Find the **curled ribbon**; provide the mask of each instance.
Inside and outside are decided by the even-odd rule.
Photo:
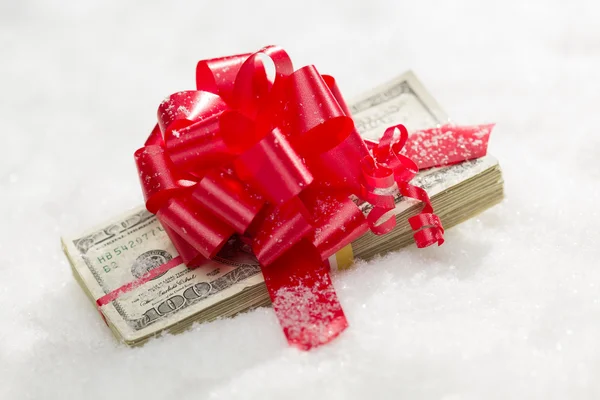
[[[408,133],[403,125],[388,128],[378,143],[363,141],[356,130],[348,109],[333,78],[320,74],[312,64],[294,71],[290,57],[280,47],[268,46],[255,53],[199,61],[196,71],[197,90],[175,93],[160,103],[157,123],[143,147],[136,151],[135,158],[147,209],[156,214],[186,265],[191,268],[214,256],[232,235],[237,234],[249,242],[260,264],[275,311],[290,344],[306,350],[328,342],[346,328],[347,322],[332,286],[325,260],[370,229],[377,234],[385,234],[395,227],[393,189],[425,203],[422,212],[409,220],[419,247],[443,243],[443,229],[425,191],[408,183],[419,169],[410,156],[436,135],[424,131],[421,146],[406,146]],[[467,154],[449,156],[457,147],[450,143],[447,150],[419,162],[423,166],[444,165],[485,155],[485,144]],[[373,208],[366,218],[350,195],[371,203]],[[456,135],[446,138],[451,142]]]

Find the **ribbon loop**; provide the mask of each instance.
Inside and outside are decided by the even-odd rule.
[[[423,248],[437,243],[440,247],[444,242],[444,237],[443,239],[444,230],[439,227],[428,227],[430,228],[425,228],[418,231],[414,234],[415,241],[418,248]]]
[[[361,160],[362,174],[365,184],[370,189],[382,189],[391,187],[395,181],[394,171],[383,165],[378,164],[374,158],[370,156],[366,156]]]
[[[264,204],[264,200],[260,196],[248,191],[247,187],[231,175],[223,171],[211,171],[196,185],[191,195],[193,199],[200,203],[223,222],[231,226],[237,233],[242,234],[246,231]]]
[[[168,203],[157,212],[160,221],[166,224],[176,233],[184,239],[195,249],[206,258],[213,258],[216,254],[234,232],[232,228],[215,217],[198,203],[188,199],[172,198]]]
[[[157,122],[154,127],[149,136],[144,144],[144,146],[158,145],[159,146],[164,147],[164,142],[163,138],[162,133],[158,124]]]
[[[227,101],[231,99],[234,85],[235,79],[242,65],[250,55],[251,53],[242,54],[199,61],[196,68],[196,82],[197,90],[209,92],[219,96]]]
[[[166,154],[164,148],[158,145],[151,145],[140,148],[136,151],[134,155],[138,171],[141,186],[147,209],[152,213],[156,213],[168,200],[172,196],[177,194],[182,188],[175,174],[175,169],[171,160]]]
[[[265,107],[269,100],[269,95],[274,84],[292,74],[293,68],[291,60],[285,51],[277,46],[267,46],[247,58],[242,65],[239,70],[236,77],[230,102],[234,108],[242,114],[249,118],[255,119],[260,109]],[[268,67],[274,68],[274,76],[271,78],[268,73]]]
[[[179,129],[189,125],[196,121],[200,121],[211,117],[222,112],[227,106],[225,102],[219,97],[209,92],[197,91],[183,91],[175,93],[164,100],[160,105],[158,111],[158,122],[167,142],[170,138],[173,130]],[[174,136],[179,137],[175,132]]]
[[[256,188],[271,202],[276,205],[283,204],[298,194],[313,182],[313,177],[302,160],[279,129],[274,129],[255,145],[237,158],[234,163],[237,174]]]
[[[308,208],[313,219],[315,228],[308,237],[319,253],[322,260],[325,260],[351,242],[357,239],[367,232],[368,228],[367,222],[362,212],[354,202],[344,193],[338,193],[316,192],[302,192],[302,198],[304,203]]]
[[[346,116],[351,117],[351,113],[349,108],[342,95],[340,90],[334,77],[330,75],[323,74],[322,77],[325,82],[336,100]]]
[[[310,217],[305,207],[299,199],[296,197],[279,207],[271,207],[268,214],[261,224],[260,229],[256,235],[252,244],[252,248],[258,260],[264,265],[268,265],[272,263],[311,232],[312,228],[310,222]]]
[[[345,140],[336,147],[326,152],[306,160],[315,178],[314,185],[324,189],[333,189],[344,190],[354,195],[361,196],[363,183],[362,174],[362,163],[357,161],[369,156],[369,151],[364,141],[355,129],[354,129]]]
[[[396,225],[396,220],[395,215],[389,212],[394,209],[391,207],[374,207],[367,216],[367,220],[370,228],[373,233],[377,235],[382,235],[390,232]],[[383,222],[379,222],[384,215],[388,214],[388,218]]]
[[[189,268],[194,268],[201,262],[207,259],[197,250],[184,238],[178,234],[165,222],[161,220],[159,215],[158,218],[165,231],[170,239],[182,260],[187,266]]]
[[[294,72],[288,79],[286,83],[286,101],[283,105],[285,118],[282,128],[286,134],[290,136],[292,142],[299,153],[306,157],[310,157],[322,153],[339,145],[350,133],[354,127],[352,119],[347,117],[325,82],[314,66],[306,66]]]
[[[233,155],[220,134],[220,122],[218,117],[213,117],[189,125],[178,130],[172,130],[173,136],[166,141],[166,147],[170,157],[178,169],[199,175],[204,171],[212,167],[222,165],[233,159]]]

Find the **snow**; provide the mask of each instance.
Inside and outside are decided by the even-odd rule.
[[[405,398],[409,399],[598,398],[600,394],[600,269],[599,260],[600,144],[599,125],[600,46],[597,2],[580,0],[496,1],[370,1],[351,5],[348,1],[248,2],[123,2],[114,0],[69,2],[27,1],[0,2],[0,110],[2,154],[0,161],[0,249],[4,261],[0,264],[0,399],[89,399],[126,398],[155,399]],[[61,234],[80,231],[142,202],[132,155],[153,128],[159,103],[168,94],[193,88],[195,63],[198,59],[253,50],[272,42],[285,46],[298,66],[314,63],[321,72],[333,74],[348,99],[412,67],[453,118],[465,124],[498,122],[490,143],[491,153],[499,158],[505,173],[507,201],[449,232],[442,248],[407,249],[333,278],[351,327],[334,342],[308,354],[287,346],[272,310],[266,307],[235,318],[197,326],[186,334],[154,340],[138,350],[118,345],[71,275],[58,241]]]

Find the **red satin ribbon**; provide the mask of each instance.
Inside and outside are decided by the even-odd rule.
[[[434,215],[426,192],[407,183],[419,170],[411,158],[418,160],[420,166],[444,165],[484,155],[488,136],[476,137],[481,143],[474,144],[475,131],[458,130],[464,135],[448,134],[447,127],[418,133],[400,154],[409,137],[403,125],[387,129],[380,142],[364,142],[355,129],[347,107],[333,78],[320,75],[313,65],[294,70],[285,50],[270,45],[255,53],[199,61],[196,72],[197,90],[175,93],[161,103],[158,112],[158,123],[143,147],[134,153],[147,209],[156,214],[186,264],[192,268],[204,259],[214,257],[232,234],[239,234],[249,241],[259,262],[277,315],[290,344],[306,349],[328,342],[348,325],[332,286],[324,260],[369,230],[381,235],[392,229],[397,221],[393,215],[383,218],[394,206],[393,196],[381,191],[397,186],[401,194],[421,200],[425,205],[421,213],[410,220],[418,247],[444,242],[441,221]],[[353,194],[373,204],[374,208],[366,218],[350,197]],[[274,79],[268,77],[267,64],[275,69]],[[468,154],[456,146],[465,144],[473,150]]]

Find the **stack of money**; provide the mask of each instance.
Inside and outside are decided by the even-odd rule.
[[[62,239],[63,248],[70,262],[74,276],[103,317],[117,338],[129,345],[139,345],[162,332],[178,333],[198,322],[205,322],[221,317],[228,317],[253,308],[271,304],[259,265],[248,246],[233,237],[216,257],[192,270],[181,264],[117,296],[106,304],[98,306],[97,300],[128,284],[138,281],[150,271],[174,259],[178,255],[163,228],[154,215],[139,207],[82,234]],[[447,167],[429,169],[419,173],[411,183],[427,190],[435,210],[446,229],[472,217],[503,200],[503,179],[497,159],[488,156]],[[376,140],[386,127],[402,123],[411,131],[428,128],[448,123],[448,117],[411,72],[409,72],[365,94],[351,104],[351,110],[357,129],[365,139]],[[413,233],[406,219],[418,212],[422,206],[419,202],[398,196],[396,202],[397,227],[391,232],[380,237],[369,232],[328,259],[332,270],[348,268],[354,258],[368,259],[413,243]]]

